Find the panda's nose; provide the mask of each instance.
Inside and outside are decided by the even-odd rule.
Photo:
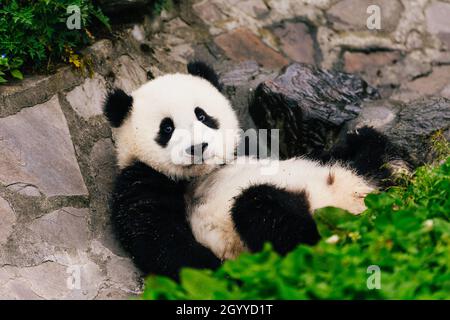
[[[199,155],[203,154],[203,153],[208,146],[208,143],[200,143],[202,144],[193,145],[189,147],[185,150],[187,154],[189,154],[193,156],[195,155]]]

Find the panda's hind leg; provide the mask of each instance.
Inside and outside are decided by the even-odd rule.
[[[232,217],[236,230],[250,251],[261,251],[265,242],[270,242],[275,250],[280,254],[284,254],[295,248],[298,244],[302,243],[311,245],[317,243],[320,238],[315,222],[310,212],[310,206],[306,192],[295,193],[269,184],[261,184],[252,186],[246,189],[236,198],[231,210]]]
[[[324,162],[332,162],[337,160],[348,164],[360,175],[369,178],[381,186],[388,186],[397,173],[402,172],[408,172],[410,159],[403,150],[396,146],[382,133],[371,127],[364,126],[346,134],[337,145],[332,148],[329,152],[325,152],[318,158]]]

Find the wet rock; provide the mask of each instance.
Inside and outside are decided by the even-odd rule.
[[[232,67],[221,75],[220,81],[223,86],[223,92],[229,99],[238,116],[241,126],[244,130],[255,127],[248,110],[248,105],[255,89],[260,83],[274,78],[277,74],[260,67],[256,61],[245,61]]]
[[[258,128],[275,129],[280,129],[280,157],[291,157],[309,153],[327,148],[332,145],[340,130],[346,122],[356,117],[361,110],[360,105],[364,99],[373,99],[379,97],[378,92],[357,76],[339,72],[322,70],[305,64],[292,64],[286,70],[273,80],[269,80],[262,83],[257,87],[254,99],[249,109],[250,113]]]
[[[245,28],[239,28],[228,33],[217,36],[214,40],[217,45],[221,48],[230,59],[238,61],[254,60],[266,68],[273,69],[280,68],[288,64],[288,60],[280,54],[266,45],[256,36],[249,30]]]
[[[450,100],[443,98],[433,97],[435,98],[425,98],[413,101],[406,104],[401,102],[389,100],[382,100],[370,102],[364,102],[362,106],[362,110],[357,118],[349,122],[344,131],[347,132],[366,125],[374,127],[384,133],[405,155],[405,159],[410,161],[412,165],[416,166],[433,160],[434,154],[431,138],[432,134],[441,129],[444,133],[450,129]],[[450,139],[450,134],[447,138]]]
[[[267,81],[275,78],[278,73],[261,68],[255,61],[245,61],[245,62],[235,65],[221,75],[220,80],[223,86],[223,92],[230,100],[233,107],[237,114],[241,128],[245,131],[251,129],[257,129],[249,113],[249,103],[253,97],[254,91],[261,82]],[[247,154],[256,155],[256,149],[254,154],[248,150]],[[266,152],[262,148],[259,152]],[[265,144],[258,144],[261,146]]]
[[[46,103],[25,109],[15,115],[0,119],[0,165],[0,182],[6,185],[21,183],[31,184],[36,187],[47,196],[66,195],[86,195],[88,192],[83,180],[77,161],[66,120],[58,102],[58,98],[55,96]]]

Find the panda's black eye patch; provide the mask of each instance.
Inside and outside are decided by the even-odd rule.
[[[207,126],[213,129],[217,129],[219,128],[219,124],[217,120],[206,113],[202,108],[198,107],[196,107],[194,111],[196,116],[198,120]]]
[[[159,131],[157,136],[155,140],[160,146],[165,147],[166,147],[171,138],[173,133],[175,129],[175,126],[171,118],[166,117],[161,121]]]

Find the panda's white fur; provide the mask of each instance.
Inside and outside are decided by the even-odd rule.
[[[236,231],[229,213],[234,200],[241,191],[252,185],[268,183],[293,192],[306,191],[312,212],[319,208],[330,206],[340,207],[356,214],[365,210],[364,197],[375,189],[369,183],[349,169],[337,164],[326,166],[320,165],[316,162],[305,159],[297,158],[279,162],[278,173],[271,175],[262,175],[261,172],[265,165],[255,159],[243,161],[238,160],[199,179],[193,183],[193,194],[188,197],[188,203],[194,199],[196,201],[189,206],[189,219],[195,236],[198,241],[208,247],[219,257],[223,259],[234,258],[246,249]]]
[[[232,161],[238,141],[238,121],[229,101],[212,85],[202,78],[183,74],[173,74],[160,77],[147,83],[132,93],[133,103],[131,112],[122,125],[114,131],[119,167],[125,168],[137,159],[158,171],[174,179],[194,178],[190,185],[190,192],[186,193],[186,201],[188,205],[188,217],[195,239],[212,250],[216,256],[222,259],[233,258],[246,249],[235,229],[230,212],[233,201],[244,189],[252,185],[268,183],[293,191],[306,191],[311,210],[327,206],[337,206],[359,214],[364,208],[363,197],[374,189],[370,184],[351,170],[338,164],[322,166],[317,162],[299,158],[278,162],[278,170],[275,174],[263,175],[261,169],[267,165],[255,159],[240,159]],[[225,160],[227,164],[223,166],[214,163],[192,164],[188,162],[173,163],[173,154],[186,149],[190,145],[207,141],[209,145],[205,159]],[[171,117],[175,125],[175,132],[165,149],[155,142],[161,120],[165,117]],[[195,106],[200,106],[209,114],[218,120],[221,127],[217,130],[209,128],[196,119],[194,112]],[[181,136],[189,139],[175,139],[177,132],[182,132]],[[193,131],[201,133],[194,136]]]

